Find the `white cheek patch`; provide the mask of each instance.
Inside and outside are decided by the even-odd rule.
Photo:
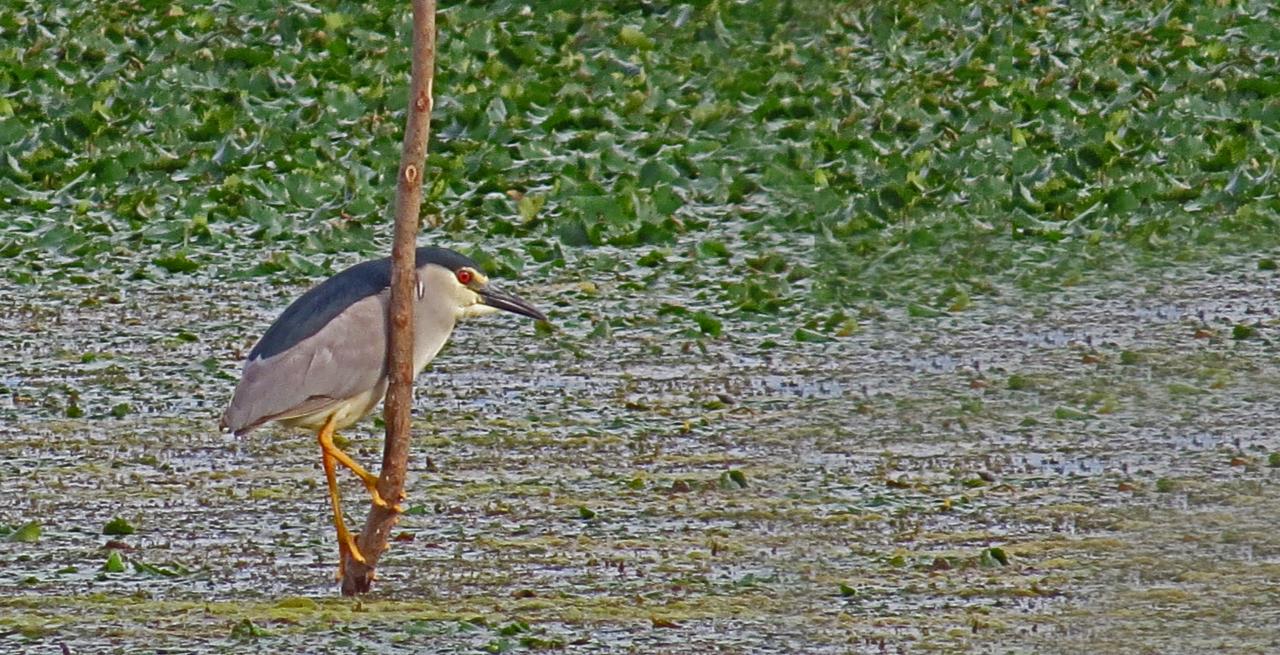
[[[491,314],[499,311],[495,308],[478,302],[460,308],[458,317],[461,319],[467,319]]]

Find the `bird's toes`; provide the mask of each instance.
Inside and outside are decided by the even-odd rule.
[[[400,503],[406,498],[403,492],[398,495],[397,502],[393,504],[388,502],[379,494],[374,490],[371,495],[373,504],[380,508],[387,509],[397,514],[404,514],[404,509]]]

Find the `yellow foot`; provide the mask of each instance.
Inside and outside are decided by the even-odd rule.
[[[374,504],[383,509],[389,509],[398,514],[404,513],[404,509],[399,507],[399,503],[393,504],[388,503],[378,491],[375,487],[369,487],[369,494],[374,501]]]
[[[389,509],[397,514],[402,514],[404,510],[399,502],[393,505],[387,502],[378,491],[376,487],[376,477],[372,483],[366,482],[366,486],[371,496],[372,502],[375,506],[386,509]],[[399,500],[403,501],[405,496],[402,491],[399,495]]]

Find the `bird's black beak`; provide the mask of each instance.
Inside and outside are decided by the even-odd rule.
[[[488,306],[526,316],[542,321],[548,320],[546,316],[522,298],[504,291],[491,284],[487,284],[478,291],[482,302]]]

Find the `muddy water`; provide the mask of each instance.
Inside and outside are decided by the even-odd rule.
[[[583,295],[570,280],[540,279],[513,286],[549,309],[558,329],[547,337],[509,316],[466,324],[419,382],[407,517],[380,571],[377,593],[360,603],[338,598],[331,580],[336,553],[313,439],[270,428],[238,440],[213,430],[243,350],[299,288],[180,276],[160,281],[81,285],[56,280],[1,288],[0,525],[42,524],[38,542],[0,541],[0,649],[27,652],[214,652],[246,649],[399,652],[414,645],[440,650],[561,648],[574,652],[1122,652],[1271,652],[1280,647],[1276,578],[1280,573],[1280,470],[1268,460],[1277,451],[1276,277],[1241,265],[1147,271],[1045,295],[1006,291],[957,314],[925,319],[893,306],[875,308],[852,335],[826,343],[797,343],[790,327],[729,316],[721,339],[703,339],[657,309],[677,291],[623,292],[621,281],[601,279],[598,294]],[[370,419],[347,435],[356,458],[376,465],[381,435]],[[343,479],[351,521],[359,522],[366,507],[357,484]],[[112,517],[124,517],[138,532],[124,537],[101,534]],[[111,540],[123,556],[124,572],[103,572]],[[601,320],[611,320],[611,338],[592,337]],[[1250,339],[1232,338],[1237,324],[1255,328]]]

